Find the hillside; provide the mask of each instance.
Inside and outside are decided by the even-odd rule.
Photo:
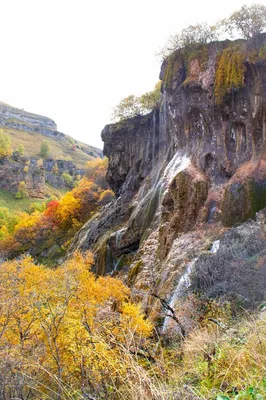
[[[78,141],[69,136],[57,131],[57,127],[54,121],[49,118],[24,111],[1,102],[0,105],[0,128],[5,137],[9,138],[13,153],[10,157],[1,159],[0,168],[0,197],[1,205],[7,207],[11,210],[19,210],[23,211],[28,210],[29,205],[33,199],[46,199],[50,197],[58,197],[71,188],[76,180],[83,176],[86,163],[91,160],[98,157],[102,157],[101,150]],[[45,141],[48,143],[48,153],[44,156],[40,155],[41,144]],[[25,187],[26,196],[17,196],[20,187]],[[23,148],[23,154],[19,153],[18,148]],[[15,196],[24,198],[15,198]]]
[[[84,168],[84,164],[93,157],[101,157],[102,153],[101,150],[78,141],[69,136],[57,131],[57,127],[54,121],[49,118],[31,113],[11,106],[0,101],[0,127],[9,135],[13,149],[17,148],[19,144],[23,144],[25,148],[25,156],[29,158],[38,158],[39,154],[41,141],[45,139],[49,141],[51,145],[50,158],[58,160],[63,160],[72,161],[77,168]]]

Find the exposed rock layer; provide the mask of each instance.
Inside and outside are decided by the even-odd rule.
[[[38,132],[48,136],[62,137],[65,135],[57,132],[57,127],[54,121],[47,117],[27,112],[26,110],[16,108],[4,103],[0,102],[0,126],[20,130],[32,132]]]
[[[266,64],[265,55],[266,35],[262,35],[252,41],[220,42],[177,51],[163,63],[160,77],[163,82],[162,99],[159,107],[150,114],[142,117],[138,116],[125,122],[106,126],[103,131],[104,153],[109,159],[107,178],[110,185],[117,195],[117,200],[86,226],[75,239],[72,250],[79,248],[83,250],[90,248],[96,250],[96,270],[101,273],[122,269],[121,275],[127,275],[129,284],[133,285],[151,315],[157,307],[147,294],[151,288],[162,296],[167,297],[189,262],[210,248],[212,242],[228,227],[245,221],[266,205],[266,170],[265,166],[266,124]],[[237,54],[241,60],[241,74],[237,85],[233,84],[228,88],[228,81],[221,81],[220,60],[224,54]],[[126,253],[127,258],[125,263],[119,261]],[[230,290],[237,286],[231,285]]]

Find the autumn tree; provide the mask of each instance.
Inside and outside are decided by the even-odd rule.
[[[129,290],[121,281],[110,277],[97,278],[90,270],[93,260],[91,253],[83,255],[75,253],[74,257],[52,271],[40,265],[35,265],[32,259],[28,257],[1,265],[0,276],[0,382],[7,382],[14,398],[62,398],[62,383],[68,389],[79,390],[80,388],[98,398],[106,398],[105,393],[110,391],[114,384],[119,388],[126,378],[129,366],[128,361],[135,354],[142,351],[146,340],[152,332],[152,324],[144,318],[140,307],[131,302]]]
[[[28,196],[28,191],[26,185],[26,184],[24,181],[20,181],[18,185],[17,192],[15,197],[18,199],[20,199],[24,198]]]
[[[9,138],[7,134],[4,133],[3,129],[0,129],[0,158],[7,157],[9,157],[12,153],[11,143]]]
[[[17,148],[17,152],[21,157],[24,156],[25,152],[25,148],[23,144],[19,144]]]
[[[98,211],[100,207],[110,201],[114,196],[113,192],[109,189],[105,176],[108,162],[107,158],[99,158],[88,161],[87,168],[87,176],[80,179],[73,189],[60,198],[60,200],[54,199],[47,203],[37,204],[32,204],[29,209],[29,214],[25,213],[21,214],[18,218],[11,221],[11,216],[5,217],[2,230],[0,224],[0,251],[11,259],[26,252],[32,254],[37,260],[50,266],[53,266],[58,258],[64,256],[75,234],[81,227],[86,222]],[[17,197],[23,197],[24,184],[20,183]]]

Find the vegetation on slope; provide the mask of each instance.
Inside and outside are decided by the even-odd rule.
[[[144,318],[139,307],[131,302],[129,296],[129,289],[125,287],[121,281],[108,277],[97,278],[89,271],[93,261],[91,253],[83,256],[76,252],[74,257],[55,270],[50,270],[40,265],[36,265],[30,257],[2,264],[0,272],[0,377],[1,397],[8,399],[12,398],[29,399],[55,399],[87,397],[91,394],[97,394],[97,398],[108,399],[128,376],[127,361],[140,349],[145,338],[149,336],[153,326]]]
[[[87,176],[81,179],[73,190],[65,194],[58,200],[56,199],[45,202],[39,202],[31,203],[30,207],[27,212],[17,214],[15,221],[13,214],[4,207],[0,209],[3,215],[0,224],[0,249],[2,256],[11,257],[15,257],[25,252],[33,255],[36,259],[49,265],[52,265],[60,257],[64,255],[71,241],[75,234],[87,220],[89,220],[100,207],[112,200],[113,196],[112,191],[108,187],[105,177],[107,165],[107,159],[101,159],[97,158],[92,160],[87,163]],[[23,199],[24,210],[29,205],[28,199]],[[12,199],[12,204],[18,200]]]
[[[11,146],[15,151],[21,145],[23,145],[25,149],[24,155],[28,158],[40,158],[40,145],[45,139],[49,143],[50,147],[47,157],[57,160],[61,160],[72,161],[77,167],[82,169],[87,162],[93,158],[101,156],[101,151],[91,146],[87,145],[67,136],[61,139],[60,138],[48,137],[36,132],[19,131],[14,129],[3,128],[3,132],[10,138]]]
[[[190,313],[193,309],[197,323],[189,335],[184,338],[177,336],[166,344],[161,341],[152,324],[144,317],[139,306],[130,301],[130,291],[119,280],[109,277],[96,278],[90,271],[93,260],[91,253],[84,255],[76,252],[75,256],[53,271],[35,263],[29,257],[3,263],[0,270],[0,383],[5,399],[17,398],[26,399],[78,399],[95,398],[99,400],[116,399],[141,400],[172,400],[176,399],[191,400],[201,399],[210,400],[263,400],[266,395],[265,355],[266,351],[266,316],[264,310],[253,314],[242,312],[242,318],[235,318],[238,309],[206,299],[190,298]]]

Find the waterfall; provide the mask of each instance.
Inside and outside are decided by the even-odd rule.
[[[217,240],[213,242],[210,250],[211,253],[217,253],[218,249],[219,251],[220,244],[220,240]]]
[[[152,168],[154,167],[155,159],[155,155],[156,139],[156,113],[154,110],[153,114],[152,123]]]
[[[143,227],[143,231],[149,227],[157,210],[160,210],[162,202],[163,196],[171,182],[177,174],[185,169],[190,163],[190,159],[185,155],[177,152],[170,161],[165,168],[163,173],[159,169],[156,175],[155,180],[147,194],[144,195],[144,197],[138,199],[136,206],[133,212],[131,217],[131,221],[138,217],[142,212]]]
[[[123,254],[122,254],[115,263],[114,267],[110,274],[112,277],[118,269],[119,266],[123,258]]]
[[[117,231],[116,230],[115,237],[115,241],[116,249],[118,249],[120,245],[122,233],[124,233],[126,230],[126,228],[123,228],[121,229]]]
[[[194,266],[198,258],[196,258],[189,262],[189,263],[186,269],[186,270],[179,280],[175,290],[170,301],[169,306],[173,309],[175,308],[177,300],[182,297],[186,294],[188,289],[191,285],[191,281],[190,277],[194,270]],[[166,316],[164,320],[163,326],[162,329],[162,333],[165,333],[167,330],[169,325],[172,318]]]
[[[164,145],[164,144],[166,140],[167,132],[167,102],[166,95],[163,91],[162,97],[161,110],[160,109],[159,120],[159,158],[162,152],[163,155]]]
[[[217,202],[214,200],[213,199],[210,203],[209,208],[207,219],[207,222],[210,224],[214,222],[214,219],[215,213],[217,209]]]
[[[113,271],[115,267],[116,263],[116,261],[114,257],[111,249],[108,243],[107,243],[106,260],[106,271]]]

